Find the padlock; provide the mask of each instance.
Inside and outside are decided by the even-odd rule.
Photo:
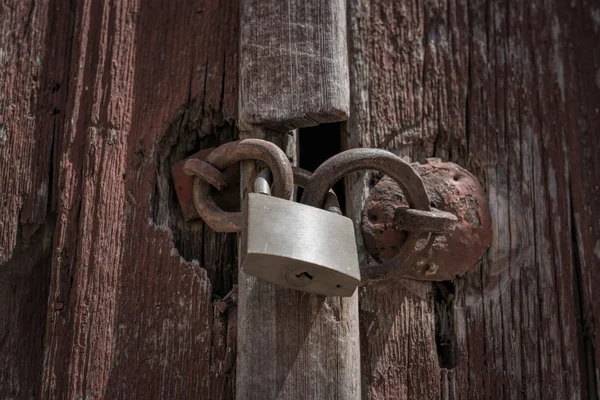
[[[288,288],[329,296],[352,296],[360,282],[360,272],[353,225],[351,219],[333,212],[268,195],[268,184],[260,175],[255,184],[255,193],[249,193],[244,204],[243,212],[245,223],[242,232],[241,244],[242,270],[248,274],[269,282]]]

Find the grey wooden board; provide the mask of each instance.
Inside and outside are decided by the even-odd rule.
[[[360,399],[360,361],[358,311],[358,292],[349,298],[325,297],[283,288],[257,279],[239,270],[237,369],[236,374],[236,396],[237,400],[258,399]],[[295,141],[292,135],[277,133],[265,136],[282,147],[292,159],[295,152]],[[242,170],[246,177],[252,176],[252,165]],[[257,138],[257,133],[253,131],[252,136]]]
[[[348,63],[346,41],[346,2],[342,0],[303,0],[299,1],[259,0],[243,0],[241,12],[239,122],[242,128],[263,127],[286,131],[291,129],[347,119],[349,107]]]

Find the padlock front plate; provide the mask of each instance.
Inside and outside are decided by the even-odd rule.
[[[353,225],[349,218],[317,208],[265,195],[250,193],[245,204],[246,225],[242,234],[242,269],[249,274],[284,287],[331,296],[351,296],[360,282],[360,274]]]

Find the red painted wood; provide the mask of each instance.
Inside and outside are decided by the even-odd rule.
[[[594,204],[599,204],[600,165],[597,160],[600,96],[600,22],[598,5],[591,1],[487,1],[463,2],[423,1],[411,2],[350,0],[349,7],[351,95],[352,105],[347,130],[347,147],[383,147],[419,161],[434,156],[460,164],[476,174],[488,192],[494,225],[494,242],[484,260],[464,277],[455,281],[456,296],[451,305],[439,299],[436,287],[426,283],[398,282],[385,288],[366,288],[361,294],[361,342],[364,396],[371,399],[440,398],[451,399],[598,398],[598,344],[595,325],[599,309],[593,293],[600,269],[600,219],[594,215]],[[450,329],[456,348],[453,368],[437,358],[435,326],[441,322]],[[371,181],[354,178],[348,182],[353,212],[357,217]]]
[[[2,183],[0,254],[3,305],[0,314],[2,330],[1,357],[0,396],[4,398],[229,398],[233,397],[235,336],[228,328],[235,305],[213,312],[212,293],[226,294],[235,277],[235,237],[205,233],[202,224],[185,225],[180,215],[169,176],[169,166],[196,148],[232,139],[235,133],[231,123],[237,113],[237,1],[144,2],[83,0],[74,2],[6,2],[2,3],[0,53],[2,98],[0,110]]]
[[[183,223],[169,177],[169,166],[196,150],[236,138],[238,4],[231,0],[162,2],[78,0],[70,3],[7,0],[0,7],[0,398],[233,398],[235,375],[235,296],[213,304],[213,293],[226,296],[236,280],[236,237],[211,233],[201,225]],[[600,220],[595,209],[600,202],[600,143],[595,137],[600,128],[600,9],[594,1],[448,1],[349,0],[348,24],[352,107],[347,127],[346,145],[388,148],[417,160],[433,155],[458,163],[476,174],[488,191],[496,239],[481,264],[455,283],[456,296],[452,302],[430,283],[402,282],[360,290],[362,390],[367,399],[598,398],[599,339],[595,327],[600,305],[595,299],[600,261]],[[350,208],[356,218],[370,182],[354,176],[348,181]],[[454,360],[438,360],[436,323],[455,341]]]

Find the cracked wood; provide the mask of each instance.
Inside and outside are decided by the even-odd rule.
[[[472,171],[485,186],[492,211],[494,238],[491,248],[478,267],[450,284],[447,297],[429,284],[407,281],[360,291],[363,397],[373,399],[522,399],[598,399],[598,368],[600,337],[594,330],[600,307],[593,297],[600,270],[600,221],[592,206],[600,203],[600,164],[597,156],[600,146],[595,134],[600,128],[600,9],[596,1],[476,1],[468,2],[431,0],[411,2],[349,0],[349,42],[351,109],[347,132],[347,147],[383,147],[421,162],[432,155],[456,163]],[[370,185],[368,179],[349,179],[350,202],[357,222]],[[454,345],[454,351],[441,351],[441,346]]]
[[[0,391],[1,398],[230,398],[234,395],[235,303],[229,298],[213,306],[214,291],[222,296],[231,288],[235,271],[235,240],[226,235],[204,234],[203,224],[185,225],[175,203],[168,167],[198,146],[208,147],[236,136],[231,123],[237,114],[237,78],[238,4],[233,1],[205,1],[159,2],[78,0],[71,2],[4,1],[0,6],[0,153],[0,222],[0,286],[1,290]]]

